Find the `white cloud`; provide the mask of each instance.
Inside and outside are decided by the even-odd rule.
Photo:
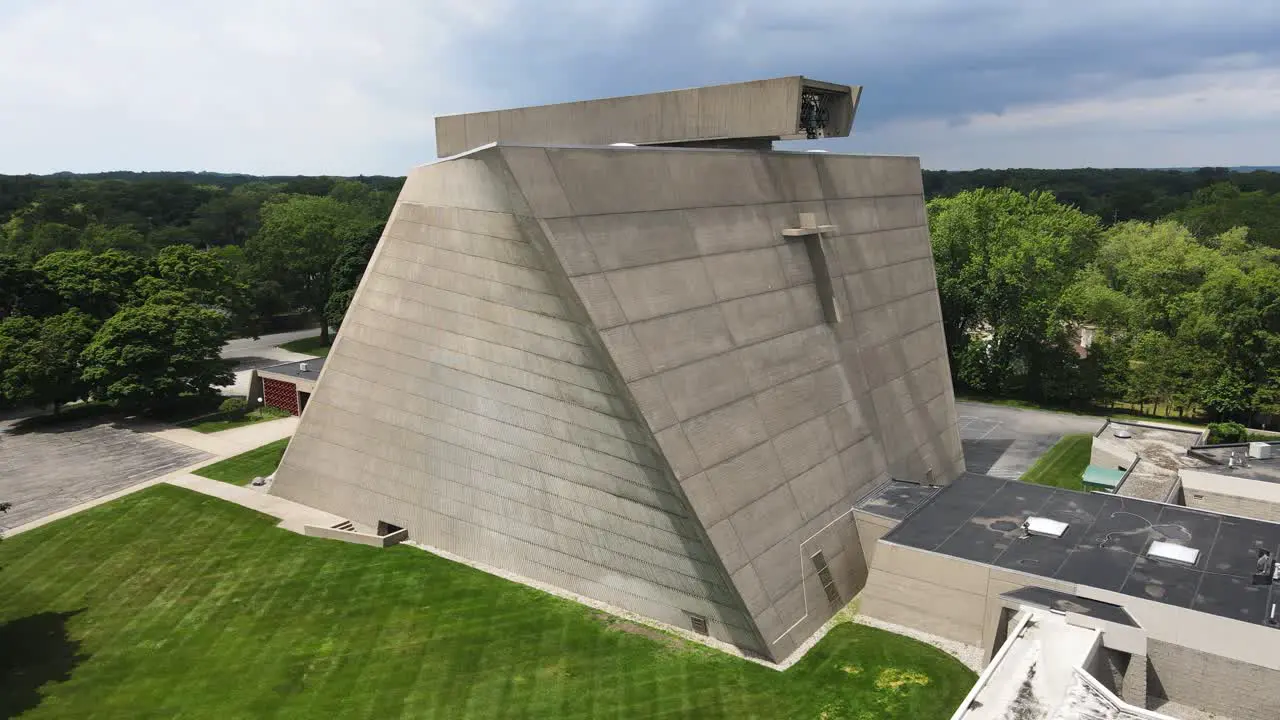
[[[1166,78],[1125,83],[1100,96],[1071,101],[1013,106],[1002,112],[970,114],[957,121],[934,120],[891,124],[868,134],[859,142],[883,147],[885,151],[919,154],[926,167],[959,169],[981,167],[1117,167],[1269,164],[1279,162],[1274,129],[1280,126],[1280,67],[1259,67],[1256,58],[1239,56],[1207,60],[1202,71]],[[905,145],[918,144],[914,151]]]
[[[1179,0],[1061,4],[1044,0],[905,0],[899,2],[813,0],[800,10],[764,0],[719,0],[691,4],[668,0],[230,0],[190,3],[157,0],[0,0],[0,172],[193,169],[262,173],[399,173],[433,157],[434,115],[798,73],[867,85],[855,137],[832,148],[919,154],[930,167],[1280,163],[1264,127],[1279,120],[1276,48],[1256,39],[1277,26],[1263,3],[1224,0],[1217,6]]]
[[[452,41],[501,19],[493,3],[480,0],[435,5],[429,13],[413,0],[379,1],[376,12],[349,2],[287,2],[278,0],[197,4],[130,0],[107,2],[65,0],[38,3],[0,28],[0,172],[109,169],[209,169],[254,172],[351,172],[392,171],[387,167],[369,167],[379,145],[412,142],[430,147],[436,108],[483,102],[485,93],[452,69],[466,53]]]

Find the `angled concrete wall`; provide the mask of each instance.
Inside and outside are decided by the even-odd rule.
[[[689,612],[707,617],[712,635],[751,650],[766,651],[691,511],[671,480],[649,432],[638,420],[573,304],[561,296],[511,208],[508,183],[494,157],[465,159],[416,169],[410,176],[324,368],[319,386],[279,469],[271,492],[375,526],[381,520],[407,529],[411,538],[681,627],[690,627]]]
[[[775,657],[784,657],[832,615],[810,557],[821,549],[846,602],[862,585],[867,568],[850,508],[871,484],[894,478],[945,483],[964,470],[924,212],[919,164],[915,158],[660,149],[506,147],[501,150],[556,258],[584,307]],[[799,226],[801,212],[838,227],[824,242],[840,323],[828,323],[805,241],[787,240],[782,230]]]
[[[497,146],[416,170],[410,175],[272,490],[372,525],[381,520],[409,529],[410,537],[686,628],[686,611],[708,616],[716,636],[781,660],[821,627],[832,612],[812,557],[822,551],[842,603],[859,591],[868,572],[851,507],[872,485],[890,478],[944,484],[964,471],[916,158],[634,148],[554,148]],[[825,238],[788,240],[782,230],[799,227],[802,213],[837,228]],[[824,259],[829,277],[815,277],[814,253]]]

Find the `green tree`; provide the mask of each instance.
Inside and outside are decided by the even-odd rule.
[[[1232,183],[1222,182],[1197,191],[1190,204],[1172,216],[1200,238],[1208,239],[1239,227],[1248,228],[1249,239],[1256,244],[1271,247],[1280,247],[1280,193],[1261,191],[1245,192]]]
[[[229,191],[221,192],[197,209],[190,226],[193,236],[206,247],[231,246],[243,246],[257,231],[260,225],[260,209],[265,201],[280,192],[279,186],[261,182],[256,182],[237,187]]]
[[[363,232],[354,233],[346,239],[344,246],[333,267],[331,280],[332,290],[325,308],[325,316],[330,326],[336,329],[340,327],[356,289],[363,276],[368,263],[382,235],[385,225],[381,223],[370,227]]]
[[[34,270],[30,264],[12,255],[0,255],[0,320],[15,314],[43,316],[55,313],[59,308],[60,301],[57,294],[42,274]]]
[[[154,259],[154,272],[156,277],[163,282],[166,288],[182,292],[189,301],[203,305],[221,308],[230,313],[239,312],[247,302],[247,287],[236,278],[234,269],[222,253],[199,250],[187,245],[164,247]]]
[[[928,213],[943,313],[943,323],[950,356],[962,383],[980,391],[1003,394],[1025,395],[1033,400],[1070,401],[1077,364],[1071,357],[1070,327],[1062,307],[1064,294],[1096,250],[1100,227],[1098,220],[1060,203],[1051,194],[1036,192],[1026,195],[1006,189],[980,189],[929,202]]]
[[[27,250],[32,256],[37,257],[56,251],[74,249],[78,247],[81,231],[75,227],[57,222],[42,222],[34,226],[27,241]]]
[[[148,263],[141,258],[118,250],[110,250],[97,255],[81,250],[57,252],[46,256],[35,264],[34,269],[43,275],[65,303],[69,306],[78,308],[100,320],[108,318],[133,297],[136,283],[149,273]]]
[[[223,313],[187,302],[181,293],[166,291],[152,296],[145,303],[124,308],[104,323],[82,355],[83,378],[96,398],[117,402],[124,407],[141,409],[166,406],[183,396],[216,394],[215,386],[230,384],[234,380],[229,361],[221,360],[220,353],[228,335],[228,321]]]
[[[80,235],[79,244],[80,249],[96,254],[111,250],[116,250],[141,255],[149,255],[153,250],[142,233],[133,227],[126,225],[118,225],[112,226],[100,223],[94,223],[87,226]]]
[[[81,379],[80,356],[94,336],[95,323],[91,317],[77,309],[40,319],[27,316],[12,316],[0,323],[0,394],[13,403],[50,404],[56,414],[61,405],[84,397],[85,386]]]
[[[152,229],[146,236],[146,245],[150,248],[162,248],[173,245],[186,245],[197,246],[202,244],[189,224],[183,226],[164,226]]]
[[[1149,223],[1129,222],[1115,226],[1107,231],[1103,242],[1097,253],[1096,267],[1106,279],[1108,286],[1131,299],[1136,305],[1136,316],[1129,319],[1171,336],[1196,308],[1195,295],[1210,273],[1224,262],[1221,254],[1199,242],[1186,228],[1174,222]]]
[[[330,197],[294,195],[284,196],[264,205],[261,212],[262,226],[246,245],[246,254],[263,278],[277,279],[299,304],[315,315],[321,326],[322,342],[329,343],[329,331],[324,313],[332,288],[332,270],[347,238],[364,231],[372,221],[355,208]]]

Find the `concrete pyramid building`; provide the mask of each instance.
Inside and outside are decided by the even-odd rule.
[[[412,169],[270,492],[371,525],[404,527],[413,540],[666,623],[704,633],[775,661],[788,657],[861,587],[868,571],[850,510],[857,500],[890,479],[948,484],[964,470],[916,158],[770,151],[771,140],[849,134],[859,89],[791,78],[597,101],[437,119],[437,141],[444,160]]]

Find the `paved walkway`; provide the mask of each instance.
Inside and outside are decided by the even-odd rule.
[[[301,534],[305,525],[328,527],[343,522],[344,518],[282,498],[268,494],[264,489],[238,486],[187,473],[181,473],[166,477],[165,482],[238,504],[281,519],[279,527]]]
[[[297,504],[301,510],[285,512],[286,504],[297,505],[285,500],[267,496],[263,493],[192,475],[194,470],[274,441],[292,436],[298,424],[298,417],[289,417],[210,434],[164,425],[133,427],[133,432],[178,443],[190,449],[190,459],[200,461],[186,464],[165,474],[123,487],[104,495],[46,514],[4,531],[4,537],[16,535],[162,482],[168,482],[236,502],[241,495],[234,491],[239,490],[270,499],[254,500],[255,504],[240,503],[286,520],[281,526],[300,532],[303,522],[294,520],[307,516],[306,512],[319,513],[317,522],[324,522],[332,517],[336,523],[342,519]],[[233,492],[229,494],[218,494],[224,488]]]
[[[87,419],[25,429],[15,421],[0,421],[0,500],[12,503],[11,509],[0,516],[0,531],[25,524],[45,516],[213,458],[206,448],[169,442],[126,421]]]
[[[131,494],[178,476],[187,474],[191,471],[220,460],[220,457],[214,457],[170,473],[135,484],[116,491],[43,516],[19,526],[4,531],[4,537],[11,537],[91,508]]]
[[[229,457],[293,435],[299,422],[299,417],[287,417],[235,428],[214,433],[202,433],[189,429],[157,424],[151,429],[146,430],[149,434],[221,457]]]
[[[973,402],[961,401],[956,404],[966,464],[968,471],[987,474],[1006,479],[1017,479],[1067,433],[1092,433],[1102,426],[1106,418],[1058,413]]]

